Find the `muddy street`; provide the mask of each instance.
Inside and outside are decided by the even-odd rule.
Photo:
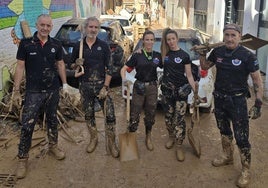
[[[166,141],[168,137],[164,122],[164,114],[160,107],[157,112],[156,123],[153,129],[153,134],[154,150],[151,152],[147,150],[144,142],[145,138],[143,122],[143,116],[137,133],[137,140],[140,159],[134,161],[122,162],[118,159],[106,154],[103,121],[103,116],[101,112],[97,113],[97,123],[99,142],[95,151],[91,154],[86,152],[86,147],[89,142],[89,134],[85,122],[70,121],[68,130],[76,143],[71,142],[62,129],[59,133],[59,144],[66,152],[66,159],[62,161],[58,161],[46,153],[45,146],[38,144],[41,138],[43,138],[47,133],[37,127],[33,137],[33,145],[36,144],[30,152],[28,172],[26,178],[24,179],[8,183],[2,177],[4,174],[9,175],[13,175],[16,167],[16,158],[19,131],[13,131],[17,127],[11,123],[1,122],[0,129],[0,138],[6,138],[0,140],[0,187],[10,186],[21,188],[94,188],[167,188],[190,188],[194,187],[205,188],[229,188],[236,187],[235,182],[240,172],[241,166],[240,159],[237,148],[235,148],[234,165],[216,168],[211,165],[211,161],[221,150],[220,135],[213,114],[201,113],[200,136],[202,153],[200,159],[195,156],[187,138],[184,141],[183,146],[185,153],[185,162],[177,162],[175,155],[175,148],[168,150],[164,147]],[[252,178],[249,188],[263,188],[267,187],[268,181],[268,150],[267,139],[268,131],[267,122],[268,106],[265,102],[261,119],[250,121],[250,139],[252,146],[252,168],[251,166]],[[112,88],[112,95],[114,99],[117,119],[117,134],[125,132],[127,124],[125,112],[126,108],[125,103],[121,96],[121,86]],[[191,116],[187,116],[187,125],[189,126]]]

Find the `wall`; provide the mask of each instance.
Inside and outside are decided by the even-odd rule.
[[[32,34],[35,32],[35,24],[37,16],[43,13],[49,13],[53,19],[53,29],[50,36],[54,36],[61,24],[72,17],[78,17],[99,16],[103,7],[105,6],[105,0],[1,0],[0,3],[0,65],[10,65],[16,62],[16,57],[17,45],[20,39],[24,37],[20,25],[20,21],[26,20],[27,21]]]

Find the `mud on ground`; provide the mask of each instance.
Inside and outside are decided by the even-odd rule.
[[[19,140],[19,131],[18,126],[15,122],[2,121],[0,125],[0,187],[39,188],[114,188],[190,188],[194,187],[203,188],[229,188],[236,187],[235,182],[240,172],[241,166],[237,148],[235,150],[235,161],[234,165],[216,168],[211,165],[211,161],[215,156],[221,152],[221,148],[220,137],[213,114],[201,114],[200,137],[202,149],[202,153],[200,159],[195,156],[187,138],[185,140],[183,144],[186,158],[184,162],[177,162],[175,155],[175,147],[169,150],[165,149],[164,145],[168,135],[164,123],[164,114],[160,107],[157,112],[156,123],[153,132],[154,151],[151,152],[146,149],[144,142],[145,137],[142,115],[137,135],[137,139],[140,158],[134,161],[122,162],[106,154],[105,145],[103,120],[103,116],[101,112],[97,112],[97,127],[99,131],[99,143],[94,153],[90,154],[86,153],[85,149],[89,141],[89,134],[84,122],[70,121],[68,131],[72,136],[76,143],[71,142],[63,130],[59,131],[59,146],[66,151],[66,159],[59,162],[45,152],[46,145],[38,144],[45,136],[46,132],[37,126],[33,136],[34,140],[32,145],[37,145],[30,151],[29,166],[27,176],[25,179],[7,182],[1,178],[4,174],[9,175],[15,174],[17,147]],[[249,187],[254,188],[263,188],[267,187],[268,181],[268,148],[267,141],[268,129],[267,122],[268,118],[266,115],[268,111],[267,104],[263,105],[263,115],[261,119],[251,121],[250,130],[250,139],[252,146],[252,182]],[[121,87],[116,87],[112,89],[117,119],[117,134],[125,132],[126,128],[125,103],[121,96]],[[189,116],[187,118],[187,126],[190,122]]]

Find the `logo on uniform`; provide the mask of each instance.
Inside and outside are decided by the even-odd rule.
[[[217,58],[216,62],[221,63],[223,62],[223,58]]]
[[[177,63],[181,63],[182,61],[183,60],[179,57],[175,57],[177,58],[174,58],[174,62]]]
[[[238,59],[234,59],[233,58],[232,63],[234,66],[239,66],[242,62],[242,61]]]
[[[103,49],[99,46],[97,49],[99,51]]]
[[[54,53],[55,53],[56,49],[55,51],[55,48],[51,48],[51,52]]]
[[[164,57],[164,61],[166,64],[169,60],[169,57],[167,56]]]
[[[155,64],[159,64],[160,61],[157,57],[153,59],[153,63]]]

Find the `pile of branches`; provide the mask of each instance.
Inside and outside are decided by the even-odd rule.
[[[60,126],[67,123],[69,120],[74,119],[77,117],[84,117],[84,115],[81,109],[80,94],[78,89],[74,88],[71,89],[71,90],[66,93],[60,92],[60,100],[57,113],[58,117],[59,124]],[[12,97],[12,93],[14,81],[14,75],[13,73],[16,65],[12,65],[9,69],[10,79],[7,84],[6,91],[4,91],[5,94],[3,98],[0,102],[0,111],[1,115],[0,116],[3,120],[10,119],[11,119],[19,123],[21,119],[21,115],[23,107],[23,102],[22,102],[22,106],[18,108],[14,104],[13,106]],[[20,91],[22,97],[22,101],[23,101],[25,96],[25,78],[24,78],[21,84]],[[44,119],[45,114],[40,114],[40,122],[44,123]],[[45,125],[40,126],[45,127]]]

